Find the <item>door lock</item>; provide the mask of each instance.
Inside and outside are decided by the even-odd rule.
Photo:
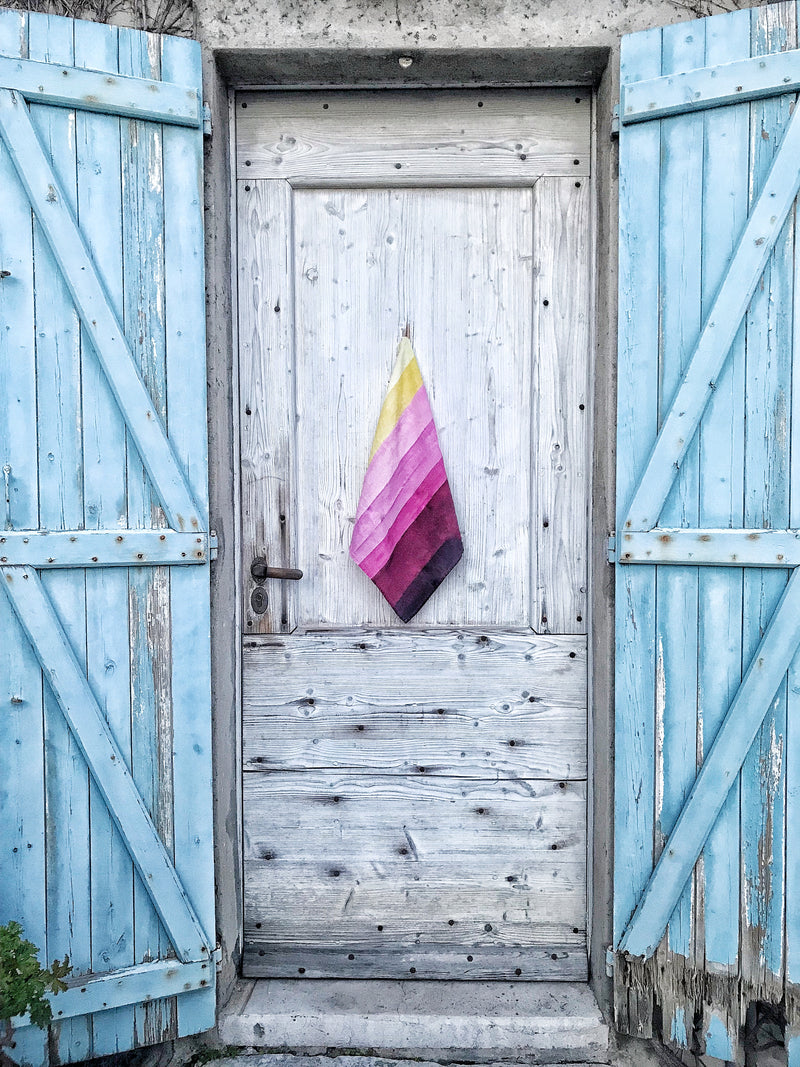
[[[268,566],[266,558],[258,557],[253,560],[250,570],[251,576],[256,583],[255,587],[252,591],[250,601],[254,614],[261,615],[266,612],[268,605],[268,597],[264,582],[268,579],[299,581],[303,576],[302,570],[291,568],[272,567]]]

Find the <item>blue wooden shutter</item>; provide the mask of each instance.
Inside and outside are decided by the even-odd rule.
[[[796,248],[800,147],[798,11],[796,3],[780,3],[628,36],[623,40],[620,115],[620,279],[616,569],[616,680],[615,993],[617,1024],[628,1032],[649,1036],[659,1022],[663,1039],[678,1045],[698,1044],[714,1057],[733,1059],[748,1004],[762,1000],[784,1006],[790,1064],[800,1064],[800,850],[795,839],[800,818],[800,312],[800,249]]]
[[[202,201],[202,107],[199,46],[193,42],[64,18],[4,11],[0,13],[0,462],[3,492],[0,502],[0,809],[0,922],[16,919],[47,961],[69,954],[75,973],[69,990],[53,999],[55,1021],[48,1036],[18,1020],[15,1056],[20,1062],[77,1061],[211,1028],[215,1020],[215,991],[210,716],[209,581]]]

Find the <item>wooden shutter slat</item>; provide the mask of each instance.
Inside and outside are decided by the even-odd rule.
[[[50,246],[59,264],[84,328],[103,367],[140,455],[159,494],[162,505],[172,527],[181,531],[202,530],[202,525],[198,510],[151,399],[134,364],[131,351],[71,212],[63,191],[35,133],[22,98],[9,90],[0,89],[0,131]]]
[[[194,127],[202,127],[203,119],[202,105],[195,89],[165,82],[111,75],[66,64],[62,66],[31,60],[5,58],[0,55],[0,86],[20,93],[29,102],[51,105]]]
[[[42,569],[118,567],[201,564],[208,560],[208,536],[204,533],[179,533],[169,529],[157,529],[151,530],[121,528],[117,530],[5,531],[0,535],[0,565],[26,565]]]
[[[202,930],[139,793],[136,789],[123,757],[113,737],[35,570],[25,567],[0,567],[3,584],[18,619],[25,631],[60,708],[130,852],[141,878],[182,963],[209,957],[208,939]]]
[[[791,50],[718,65],[699,68],[684,73],[672,74],[621,86],[620,120],[624,124],[639,122],[793,92],[800,89],[800,50]]]
[[[800,529],[731,529],[675,528],[659,526],[651,531],[634,531],[623,534],[618,559],[619,564],[665,564],[699,566],[750,567],[786,568],[800,565]]]
[[[620,941],[619,951],[650,958],[661,939],[673,910],[727,795],[742,766],[775,694],[800,644],[800,571],[795,571],[789,582],[706,759],[632,918]]]
[[[672,405],[664,420],[653,450],[638,485],[622,528],[626,530],[651,529],[656,523],[684,456],[690,445],[747,308],[800,187],[800,168],[796,165],[800,151],[800,113],[798,109],[790,119],[766,181],[754,206],[713,304]]]
[[[54,1020],[60,1020],[121,1008],[155,998],[169,997],[210,986],[210,972],[214,965],[213,959],[180,964],[175,960],[165,960],[102,973],[89,974],[67,979],[67,988],[56,995],[46,994],[53,1009]],[[17,1016],[11,1021],[16,1031],[32,1026],[28,1016]],[[119,1026],[118,1016],[111,1016],[109,1021]]]
[[[202,151],[197,153],[197,132],[173,126],[163,130],[163,153],[165,220],[165,320],[167,387],[170,437],[208,529],[207,426],[195,413],[206,410],[206,374],[197,372],[197,354],[206,351]],[[198,880],[194,873],[213,852],[213,805],[211,715],[198,716],[197,707],[211,707],[210,658],[197,658],[195,650],[207,642],[211,630],[208,568],[175,568],[171,573],[170,598],[173,650],[173,670],[171,680],[174,761],[173,788],[175,811],[192,811],[192,819],[177,820],[174,827],[176,869],[190,893],[195,910],[206,929],[214,930],[214,878]],[[174,81],[201,84],[201,49],[187,50],[185,41],[166,37],[161,42],[161,75]],[[213,985],[177,999],[178,1035],[194,1034],[215,1024],[216,993]]]

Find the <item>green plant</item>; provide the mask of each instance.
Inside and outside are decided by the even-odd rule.
[[[46,970],[39,965],[37,946],[24,938],[24,931],[19,923],[12,921],[0,927],[0,1061],[6,1063],[12,1062],[3,1049],[13,1044],[13,1028],[12,1021],[15,1016],[29,1014],[31,1023],[44,1029],[52,1019],[52,1009],[45,994],[49,991],[55,994],[67,988],[63,980],[72,970],[67,956],[62,962],[57,960]]]

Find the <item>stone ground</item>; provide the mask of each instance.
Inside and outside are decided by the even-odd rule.
[[[187,1039],[132,1053],[92,1061],[92,1067],[212,1067],[442,1067],[442,1064],[412,1059],[396,1059],[330,1050],[328,1055],[312,1056],[283,1051],[267,1052],[253,1048],[220,1047],[214,1044],[200,1044],[197,1039]],[[608,1067],[726,1067],[723,1061],[713,1058],[690,1055],[680,1058],[667,1049],[652,1042],[616,1037],[607,1061]],[[737,1067],[785,1067],[787,1060],[778,1034],[764,1034]],[[589,1067],[584,1063],[559,1061],[548,1067]],[[481,1067],[531,1067],[528,1064],[505,1062]],[[449,1063],[446,1067],[469,1067]]]

